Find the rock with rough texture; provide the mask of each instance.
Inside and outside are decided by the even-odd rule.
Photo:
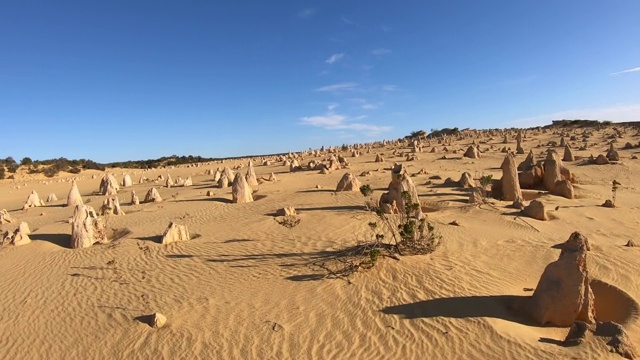
[[[129,174],[125,174],[123,178],[122,185],[122,187],[129,187],[133,186],[133,182]]]
[[[170,174],[169,174],[166,179],[165,183],[165,187],[170,188],[174,185],[174,182]]]
[[[34,190],[33,190],[28,197],[27,201],[24,205],[23,209],[28,209],[28,208],[44,206],[44,201],[40,199],[40,198],[36,191]]]
[[[85,205],[77,205],[74,210],[74,214],[72,220],[72,229],[70,247],[73,249],[90,247],[95,243],[103,243],[107,242],[106,235],[105,226],[101,219],[97,215],[95,211],[91,206]]]
[[[277,179],[276,175],[272,172],[269,177],[268,180],[268,181],[272,182],[276,182],[277,180]]]
[[[19,226],[14,232],[11,239],[11,245],[18,246],[25,245],[31,242],[31,240],[28,235],[30,234],[29,226],[26,222],[22,222]]]
[[[345,173],[339,182],[336,188],[336,192],[349,191],[355,192],[359,191],[361,184],[359,180],[358,180],[356,176],[350,173]]]
[[[407,192],[413,204],[419,203],[418,193],[416,188],[408,173],[400,166],[396,168],[400,172],[392,171],[392,179],[388,187],[388,192],[381,195],[379,202],[379,206],[386,213],[392,213],[394,212],[405,213],[407,204],[405,200],[410,200],[403,197],[403,192]],[[419,217],[422,215],[422,211],[419,206],[412,215]]]
[[[559,180],[561,181],[557,181],[551,193],[555,195],[564,197],[568,199],[574,199],[575,195],[573,186],[570,181],[566,180]]]
[[[608,151],[607,150],[606,158],[610,161],[619,161],[619,155],[615,149],[614,150],[613,142],[612,142]]]
[[[181,241],[188,241],[191,239],[189,231],[185,225],[179,225],[171,221],[169,225],[164,232],[162,236],[161,244],[168,244]]]
[[[471,204],[476,204],[483,203],[484,201],[484,193],[482,188],[478,187],[474,187],[470,193],[468,202]]]
[[[134,190],[133,192],[132,190],[131,195],[131,205],[139,205],[140,203],[139,199]]]
[[[563,159],[561,160],[566,161],[575,161],[575,158],[572,153],[571,147],[567,144],[565,146]]]
[[[523,210],[523,214],[528,217],[539,220],[544,221],[548,220],[547,213],[544,204],[540,201],[536,200],[532,200],[529,205],[525,206]]]
[[[473,145],[469,146],[464,154],[464,157],[475,159],[480,157],[478,149],[474,146]]]
[[[382,155],[378,154],[377,153],[375,160],[376,163],[384,162],[384,157]]]
[[[166,324],[167,320],[167,319],[163,314],[156,312],[151,317],[150,327],[157,329],[161,328]]]
[[[70,207],[74,207],[78,205],[83,205],[83,201],[79,191],[75,179],[72,183],[71,188],[68,194],[66,206]]]
[[[152,188],[150,189],[149,189],[145,196],[144,202],[147,203],[153,202],[155,203],[162,202],[162,199],[159,193],[156,188]]]
[[[563,346],[576,346],[581,344],[585,342],[588,330],[589,329],[588,324],[582,321],[575,321],[571,326],[569,331],[563,342]]]
[[[526,171],[531,169],[536,165],[534,159],[533,151],[531,149],[529,153],[527,156],[524,161],[519,164],[517,168],[518,171]]]
[[[104,216],[107,215],[125,215],[124,211],[120,207],[119,201],[117,196],[109,196],[104,200],[103,204],[100,209],[100,215]]]
[[[587,266],[587,249],[581,245],[577,251],[563,250],[558,260],[549,264],[545,269],[532,296],[526,304],[526,310],[538,324],[568,327],[578,320],[591,324],[595,322],[594,294],[590,286],[590,281]],[[574,232],[572,237],[576,236]]]
[[[257,177],[256,176],[252,161],[249,161],[248,165],[248,169],[245,178],[248,184],[253,187],[258,185]]]
[[[512,154],[508,154],[504,159],[501,167],[503,174],[501,182],[502,188],[502,193],[504,200],[511,201],[515,204],[523,204],[523,199],[518,177],[518,173],[516,165],[514,156]]]
[[[119,189],[119,185],[115,177],[111,174],[105,174],[102,179],[100,183],[99,190],[99,194],[108,196],[116,195]]]
[[[555,189],[557,183],[563,179],[561,174],[560,167],[557,161],[553,159],[546,159],[544,165],[544,173],[543,182],[545,189],[553,193]]]
[[[252,194],[253,192],[251,186],[247,182],[244,176],[239,173],[237,173],[232,185],[232,203],[246,203],[254,201]]]
[[[631,340],[621,325],[612,321],[606,322],[597,322],[596,327],[595,334],[599,336],[610,337],[610,339],[606,345],[610,346],[612,351],[615,352],[625,359],[636,359],[640,358],[640,353],[632,343]]]
[[[609,159],[605,156],[603,154],[599,154],[595,160],[594,159],[595,164],[600,165],[605,165],[610,163]]]
[[[565,252],[565,251],[570,252],[574,252],[579,251],[582,247],[587,251],[591,251],[591,247],[588,238],[580,233],[576,231],[571,234],[568,240],[564,242],[561,246],[561,254]]]
[[[193,186],[193,181],[191,176],[188,176],[186,180],[185,179],[182,185],[182,186],[187,187]]]
[[[466,188],[472,188],[476,186],[475,182],[472,176],[469,172],[463,172],[460,179],[459,179],[457,183],[459,187]]]
[[[10,215],[6,209],[2,209],[1,211],[0,209],[0,224],[4,224],[13,222],[13,218]]]
[[[229,180],[226,175],[222,174],[219,179],[217,183],[218,188],[227,188],[229,185]]]
[[[628,247],[638,247],[638,246],[634,240],[632,239],[628,240],[628,241],[625,246]]]
[[[48,195],[46,202],[48,203],[58,201],[58,199],[56,195],[54,194],[56,193],[52,193]]]
[[[285,208],[278,209],[276,212],[276,216],[293,216],[297,215],[297,213],[294,207],[283,207]]]

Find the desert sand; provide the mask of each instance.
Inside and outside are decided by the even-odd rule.
[[[252,201],[234,202],[232,179],[221,189],[212,174],[225,166],[245,175],[249,159],[150,170],[108,169],[118,182],[117,197],[124,214],[101,217],[108,231],[123,229],[107,243],[72,250],[70,244],[74,206],[65,206],[73,178],[85,204],[98,211],[107,197],[99,193],[104,172],[89,170],[77,175],[63,173],[52,179],[19,172],[14,180],[0,180],[0,209],[6,209],[13,222],[2,225],[2,232],[12,232],[22,221],[29,225],[31,242],[20,246],[6,245],[0,251],[0,357],[6,359],[414,359],[621,359],[620,355],[608,351],[607,338],[588,334],[586,342],[574,347],[561,346],[569,327],[542,326],[511,304],[531,296],[546,266],[561,254],[556,245],[565,242],[575,230],[587,237],[591,248],[586,258],[595,300],[596,320],[621,323],[632,343],[640,346],[638,303],[640,299],[640,248],[624,246],[631,240],[637,242],[640,217],[640,160],[632,159],[640,149],[622,149],[627,142],[638,144],[637,130],[629,128],[618,134],[611,129],[529,130],[521,143],[524,153],[514,155],[518,165],[532,149],[535,161],[546,159],[547,149],[555,149],[562,159],[565,147],[547,146],[551,140],[559,144],[563,134],[576,160],[563,162],[574,176],[574,200],[537,190],[523,190],[524,206],[534,199],[544,203],[549,220],[544,222],[526,216],[509,201],[489,199],[469,204],[470,188],[442,186],[447,177],[457,180],[467,171],[477,184],[484,174],[500,180],[506,147],[515,153],[517,132],[497,133],[471,133],[448,140],[420,140],[420,147],[408,141],[360,147],[355,157],[352,149],[337,151],[350,165],[335,170],[301,170],[276,159],[252,159],[259,184],[253,187]],[[377,217],[365,208],[365,197],[357,191],[334,191],[347,171],[372,188],[376,199],[388,188],[394,163],[403,164],[417,188],[421,206],[441,237],[441,245],[429,255],[382,257],[373,268],[341,277],[327,270],[337,251],[372,238],[368,223]],[[171,222],[188,227],[189,240],[161,244],[162,235]],[[300,223],[290,228],[278,224],[276,212],[286,207],[294,207]],[[620,160],[600,166],[585,161],[591,155],[607,154],[611,140]],[[131,205],[131,190],[142,199],[153,186],[164,201]],[[55,193],[57,200],[23,210],[23,206],[34,189],[42,200]],[[316,155],[305,153],[298,163],[304,169],[311,159],[328,164],[332,154],[326,151]],[[620,182],[614,208],[600,206],[611,197],[612,180]],[[166,324],[155,329],[147,319],[156,312],[166,316]],[[192,179],[192,186],[165,186],[167,178]],[[587,150],[580,150],[583,131],[592,131]],[[477,158],[463,157],[473,143],[481,150]],[[135,180],[132,186],[122,187],[125,173]],[[136,183],[143,173],[150,182]],[[267,181],[273,173],[278,181]]]

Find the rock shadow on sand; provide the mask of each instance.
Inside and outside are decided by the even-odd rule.
[[[44,241],[66,248],[70,248],[71,236],[70,234],[33,234],[33,233],[28,236],[32,239],[30,240]]]
[[[433,318],[441,317],[452,318],[496,318],[531,326],[536,326],[527,317],[520,314],[513,309],[521,302],[529,296],[501,295],[496,296],[479,296],[459,297],[441,298],[421,301],[413,303],[391,306],[381,309],[381,312],[388,315],[399,315],[406,319]]]

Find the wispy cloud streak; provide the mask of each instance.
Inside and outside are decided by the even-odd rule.
[[[334,54],[326,60],[324,61],[329,64],[333,64],[341,60],[344,56],[344,54],[342,53],[336,53],[338,54]]]
[[[340,83],[336,84],[328,85],[315,89],[315,91],[322,92],[330,92],[345,91],[354,90],[358,84],[349,82],[347,83]]]
[[[617,72],[616,72],[609,74],[613,76],[627,73],[640,72],[640,67],[637,67],[633,68]]]

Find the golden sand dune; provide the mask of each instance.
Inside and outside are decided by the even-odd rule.
[[[410,162],[392,152],[412,153],[411,146],[391,144],[353,158],[350,151],[340,152],[350,164],[349,168],[322,174],[317,171],[292,171],[282,162],[254,163],[257,179],[268,179],[273,172],[279,180],[254,186],[253,202],[232,203],[232,187],[221,188],[205,170],[244,164],[237,172],[246,173],[248,159],[144,172],[148,179],[192,177],[193,186],[167,188],[164,181],[139,184],[117,190],[124,215],[105,217],[107,230],[121,229],[117,240],[83,249],[69,249],[73,207],[66,207],[71,174],[57,179],[29,178],[0,181],[0,209],[7,209],[14,222],[2,225],[2,232],[15,229],[22,220],[30,225],[32,242],[22,246],[4,246],[0,251],[0,357],[8,359],[172,358],[183,359],[615,359],[621,356],[607,351],[606,339],[594,336],[578,347],[561,346],[568,329],[540,325],[512,307],[514,301],[530,296],[547,264],[557,259],[561,250],[554,248],[576,230],[587,236],[593,248],[588,253],[588,268],[594,294],[597,320],[621,322],[632,342],[640,346],[639,298],[640,249],[623,246],[630,239],[637,239],[640,219],[640,160],[631,160],[637,149],[620,150],[625,142],[638,143],[633,131],[627,131],[615,144],[621,161],[607,165],[584,164],[580,159],[607,153],[610,129],[594,132],[587,150],[572,149],[577,161],[563,163],[575,175],[575,200],[531,190],[523,191],[525,203],[534,198],[543,202],[551,220],[540,221],[525,217],[507,201],[489,200],[487,204],[468,204],[470,189],[442,185],[447,176],[457,181],[465,170],[477,181],[483,174],[501,178],[502,146],[516,150],[515,132],[504,145],[502,135],[480,145],[481,157],[473,159],[462,156],[475,138],[455,139],[446,153],[434,139]],[[358,192],[333,192],[346,171],[372,187],[377,200],[389,184],[393,162],[401,163],[413,177],[423,208],[442,237],[442,244],[432,254],[381,259],[372,269],[359,271],[347,277],[329,271],[338,251],[372,237],[368,223],[377,217],[365,208],[365,198]],[[97,194],[103,173],[83,170],[76,182],[85,204],[98,209],[106,197]],[[529,133],[522,146],[543,161],[549,140],[560,141],[560,133]],[[160,245],[160,237],[171,221],[187,226],[193,240]],[[292,205],[299,214],[299,225],[289,228],[278,224],[275,211]],[[22,207],[33,189],[43,198],[53,192],[59,200],[23,211]],[[154,186],[164,201],[130,206],[132,189],[142,198]],[[169,321],[160,329],[151,328],[143,317],[156,312],[164,314]],[[599,206],[611,196],[611,181],[620,181],[614,209]],[[138,180],[142,170],[109,170],[121,185],[124,172]],[[327,154],[317,157],[306,155],[300,165],[329,158]],[[376,153],[384,155],[385,162],[375,163]],[[526,154],[516,156],[516,164],[524,160]],[[371,176],[357,176],[368,170]],[[485,134],[476,141],[487,141]]]

